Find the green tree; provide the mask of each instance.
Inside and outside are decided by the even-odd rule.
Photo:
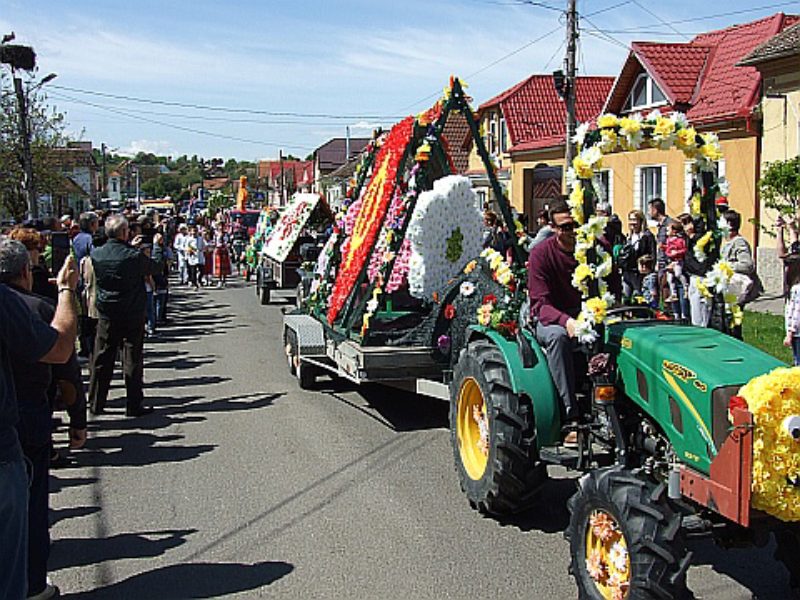
[[[800,202],[800,156],[792,159],[768,163],[767,167],[759,183],[761,196],[764,200],[766,207],[776,210],[781,214],[794,220],[798,220],[798,210]]]
[[[4,212],[18,219],[23,217],[27,207],[22,185],[24,169],[23,164],[22,141],[18,131],[19,116],[12,78],[4,71],[0,71],[0,212]],[[27,95],[29,120],[31,132],[31,152],[36,190],[42,193],[59,188],[63,180],[53,149],[65,146],[69,139],[65,132],[65,120],[64,115],[48,104],[46,96],[41,89],[32,86]],[[32,84],[35,80],[31,79],[28,83]]]
[[[220,210],[232,207],[234,204],[234,198],[222,191],[218,190],[211,193],[208,199],[207,208],[209,209],[209,213],[213,215]]]

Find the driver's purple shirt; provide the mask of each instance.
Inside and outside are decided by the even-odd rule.
[[[531,306],[531,314],[543,325],[558,324],[565,327],[568,319],[577,317],[581,307],[581,293],[572,284],[572,276],[577,265],[574,255],[563,250],[558,244],[557,236],[554,235],[533,247],[529,255],[528,268],[528,288]]]

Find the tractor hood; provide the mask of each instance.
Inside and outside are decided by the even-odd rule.
[[[755,377],[770,371],[776,367],[786,365],[777,359],[752,346],[713,329],[669,324],[661,322],[633,323],[622,322],[608,327],[608,340],[610,347],[615,348],[619,354],[619,361],[624,361],[628,357],[635,357],[637,361],[646,364],[655,372],[667,371],[683,381],[688,379],[698,381],[697,388],[711,390],[722,386],[743,385]]]
[[[654,321],[628,321],[610,325],[607,330],[607,347],[616,355],[619,383],[625,393],[667,436],[679,457],[697,471],[708,474],[710,465],[729,433],[728,406],[730,397],[738,393],[740,387],[756,377],[764,374],[783,364],[766,353],[715,330]]]

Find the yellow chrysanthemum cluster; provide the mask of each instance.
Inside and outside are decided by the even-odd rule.
[[[800,521],[800,488],[793,485],[791,479],[800,479],[800,442],[793,438],[786,425],[788,418],[800,414],[800,367],[786,368],[781,367],[753,379],[739,390],[739,395],[746,400],[755,422],[753,456],[752,506],[784,521]]]

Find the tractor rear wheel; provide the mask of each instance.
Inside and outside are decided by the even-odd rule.
[[[517,512],[528,505],[533,494],[547,478],[546,466],[539,460],[536,443],[533,411],[530,403],[513,392],[511,380],[505,360],[499,350],[489,340],[479,340],[469,344],[463,351],[455,367],[451,392],[450,415],[451,444],[454,452],[455,464],[461,487],[472,506],[482,512],[500,515]]]
[[[686,573],[692,555],[687,553],[681,530],[681,515],[669,506],[665,485],[618,466],[613,466],[588,473],[580,479],[578,492],[567,503],[572,516],[565,536],[569,540],[572,559],[569,572],[575,577],[579,590],[579,598],[587,600],[613,600],[617,599],[640,600],[666,600],[691,597],[686,587]]]

